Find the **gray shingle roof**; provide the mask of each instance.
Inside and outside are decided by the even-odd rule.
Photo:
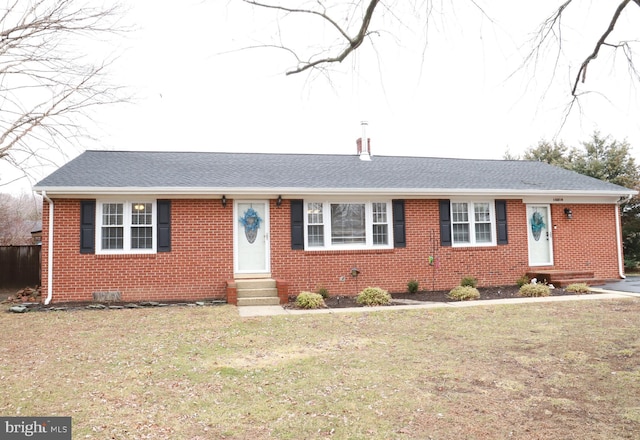
[[[238,191],[255,190],[295,193],[346,192],[378,192],[420,194],[457,192],[513,194],[517,193],[538,194],[560,193],[621,195],[634,194],[631,190],[540,162],[410,157],[374,156],[371,161],[364,161],[355,155],[221,153],[197,152],[86,151],[38,183],[34,189],[56,192],[101,192],[129,189],[187,192],[202,190]]]

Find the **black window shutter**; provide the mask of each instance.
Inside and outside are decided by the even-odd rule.
[[[297,250],[300,249],[304,249],[304,211],[303,200],[290,200],[291,220],[291,249]]]
[[[440,242],[441,246],[452,246],[452,240],[450,206],[450,200],[446,199],[439,201],[440,230]]]
[[[393,222],[394,246],[396,248],[402,248],[406,247],[405,217],[404,200],[392,200]]]
[[[171,200],[157,200],[157,252],[171,252]]]
[[[82,200],[80,203],[80,254],[91,254],[95,253],[95,216],[96,204],[95,200]]]
[[[496,200],[495,203],[496,215],[497,237],[497,245],[503,245],[508,244],[507,223],[506,200]]]

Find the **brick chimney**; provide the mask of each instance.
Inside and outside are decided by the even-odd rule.
[[[361,160],[367,161],[371,160],[371,140],[366,135],[366,129],[368,124],[365,120],[361,122],[362,130],[362,137],[357,139],[356,144],[357,142],[357,153]],[[366,146],[363,147],[363,139],[366,139]]]

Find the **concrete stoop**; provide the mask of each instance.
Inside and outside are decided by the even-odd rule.
[[[236,279],[235,281],[237,292],[237,306],[255,306],[280,305],[280,299],[278,295],[278,290],[276,286],[276,280],[266,278],[264,279]]]

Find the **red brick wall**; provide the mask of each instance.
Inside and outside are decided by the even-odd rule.
[[[289,204],[285,203],[279,208],[272,207],[271,215],[272,259],[272,273],[278,278],[288,280],[290,294],[296,294],[304,290],[314,290],[321,286],[326,287],[331,295],[356,294],[366,286],[376,286],[392,291],[405,291],[408,280],[417,279],[422,289],[448,290],[457,285],[464,276],[477,277],[480,286],[512,285],[529,270],[526,207],[520,200],[508,200],[507,205],[509,245],[487,247],[440,247],[438,200],[405,200],[407,248],[375,251],[294,251],[290,250]],[[556,226],[553,239],[555,269],[590,270],[599,278],[618,278],[618,265],[615,229],[615,205],[552,205],[552,223]],[[567,220],[564,214],[565,206],[573,210],[573,220]],[[356,279],[350,276],[351,267],[357,267],[361,272]],[[429,256],[434,257],[434,264],[429,264]]]
[[[223,208],[219,200],[173,200],[171,210],[172,252],[147,255],[105,255],[79,254],[80,200],[56,199],[54,203],[54,255],[53,302],[82,301],[92,301],[94,291],[121,291],[123,301],[154,300],[158,301],[223,298],[226,294],[225,282],[233,277],[233,259],[232,206]],[[43,218],[43,292],[46,292],[46,276],[48,252],[48,207],[45,206]]]
[[[290,204],[286,200],[279,208],[273,199],[270,204],[271,242],[271,270],[273,278],[286,282],[290,294],[325,286],[331,295],[354,294],[368,286],[377,286],[392,291],[403,291],[411,278],[418,280],[422,289],[449,289],[458,284],[463,276],[475,276],[481,286],[514,284],[517,279],[528,271],[527,222],[525,206],[520,200],[510,200],[507,204],[509,244],[504,246],[457,248],[440,246],[437,200],[405,200],[407,248],[372,251],[318,251],[290,250]],[[88,255],[79,253],[79,222],[80,200],[57,199],[55,203],[53,302],[91,301],[94,291],[121,291],[123,301],[157,300],[161,301],[224,298],[226,281],[233,279],[233,216],[232,201],[223,209],[219,200],[173,200],[171,213],[172,223],[172,252],[149,255]],[[551,205],[555,269],[590,270],[599,278],[618,278],[618,266],[614,205]],[[43,292],[47,289],[48,227],[48,206],[43,211]],[[566,206],[573,210],[573,219],[567,220],[563,211]],[[356,267],[361,271],[357,279],[350,276],[351,267]],[[429,256],[434,257],[434,264],[429,264]]]
[[[596,278],[619,278],[618,265],[618,253],[616,233],[616,222],[615,205],[593,205],[567,204],[565,205],[552,205],[552,222],[554,226],[554,255],[555,269],[593,271]],[[571,209],[573,216],[569,220],[564,213],[565,208]]]

